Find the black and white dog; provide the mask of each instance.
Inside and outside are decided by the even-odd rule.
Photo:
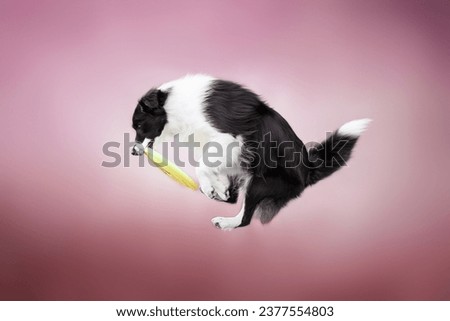
[[[153,88],[140,99],[133,115],[133,127],[136,131],[136,144],[131,152],[135,155],[142,155],[142,146],[152,146],[172,139],[176,135],[185,138],[190,135],[194,136],[195,141],[200,143],[196,172],[201,191],[211,199],[235,203],[240,192],[245,196],[239,213],[233,217],[216,217],[211,220],[215,226],[225,230],[248,225],[256,212],[262,223],[269,223],[284,205],[301,194],[303,190],[335,172],[350,158],[351,152],[360,135],[366,128],[370,120],[364,119],[348,122],[342,126],[323,142],[307,150],[304,144],[296,135],[286,120],[251,91],[236,83],[218,79],[204,75],[191,75],[162,85],[158,88]],[[205,156],[215,154],[215,159],[206,161]],[[221,153],[217,153],[217,144],[223,147]]]

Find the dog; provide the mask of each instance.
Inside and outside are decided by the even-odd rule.
[[[219,79],[206,75],[198,74],[185,77],[151,89],[139,100],[132,118],[132,126],[136,132],[135,145],[132,150],[132,155],[143,155],[143,148],[171,140],[176,135],[186,136],[193,135],[201,148],[197,153],[198,165],[195,169],[201,192],[211,199],[236,204],[239,194],[244,195],[241,209],[235,217],[216,217],[211,220],[214,225],[223,230],[229,230],[249,225],[255,214],[263,224],[269,223],[289,201],[300,196],[304,189],[329,176],[347,163],[358,139],[368,126],[370,119],[360,119],[346,123],[321,143],[307,149],[284,118],[252,91],[237,83]],[[222,153],[216,153],[214,162],[206,159],[213,151],[211,142],[215,142],[215,147],[221,147]]]

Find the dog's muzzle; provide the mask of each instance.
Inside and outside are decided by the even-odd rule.
[[[139,156],[144,154],[144,149],[142,144],[140,143],[136,143],[133,147],[131,151],[131,154],[135,156]]]
[[[145,141],[143,142],[136,142],[131,151],[131,154],[136,156],[140,156],[144,154],[144,151],[146,147],[152,148],[153,144],[153,140],[147,138],[143,140]]]

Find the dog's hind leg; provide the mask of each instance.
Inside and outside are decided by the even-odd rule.
[[[231,230],[239,226],[241,223],[246,209],[245,200],[244,200],[240,211],[236,216],[232,217],[216,217],[211,220],[211,221],[216,227],[221,229],[224,230]]]
[[[251,219],[256,209],[259,202],[255,199],[255,195],[250,194],[246,194],[240,212],[236,216],[232,217],[216,217],[212,219],[212,223],[217,227],[223,230],[230,230],[238,227],[242,227],[250,224]]]
[[[233,187],[237,189],[237,186],[240,186],[240,190],[245,196],[242,205],[241,209],[237,215],[233,217],[215,217],[210,221],[218,228],[225,230],[230,230],[235,228],[239,226],[242,222],[242,218],[244,217],[245,213],[250,208],[246,204],[247,196],[246,192],[248,184],[249,179],[245,178],[242,182],[235,182],[231,184],[240,184]],[[233,192],[230,192],[232,198],[237,199],[239,193],[238,189]]]
[[[284,179],[280,177],[271,177],[266,177],[268,178],[255,177],[250,184],[247,193],[245,202],[246,206],[241,223],[238,227],[249,225],[255,212],[256,211],[260,219],[263,224],[270,222],[283,206],[284,206],[292,199],[298,196],[301,191],[300,185],[293,182],[289,183]]]
[[[260,220],[262,224],[266,224],[270,222],[280,210],[289,200],[283,199],[276,199],[278,200],[272,199],[265,199],[261,201],[257,207],[256,211],[256,215]]]

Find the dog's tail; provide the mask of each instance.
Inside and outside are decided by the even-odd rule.
[[[309,165],[309,169],[305,185],[310,186],[329,176],[346,164],[346,163],[350,158],[352,151],[359,137],[366,129],[371,120],[369,119],[361,119],[348,122],[343,125],[323,142],[309,149],[308,153]]]

